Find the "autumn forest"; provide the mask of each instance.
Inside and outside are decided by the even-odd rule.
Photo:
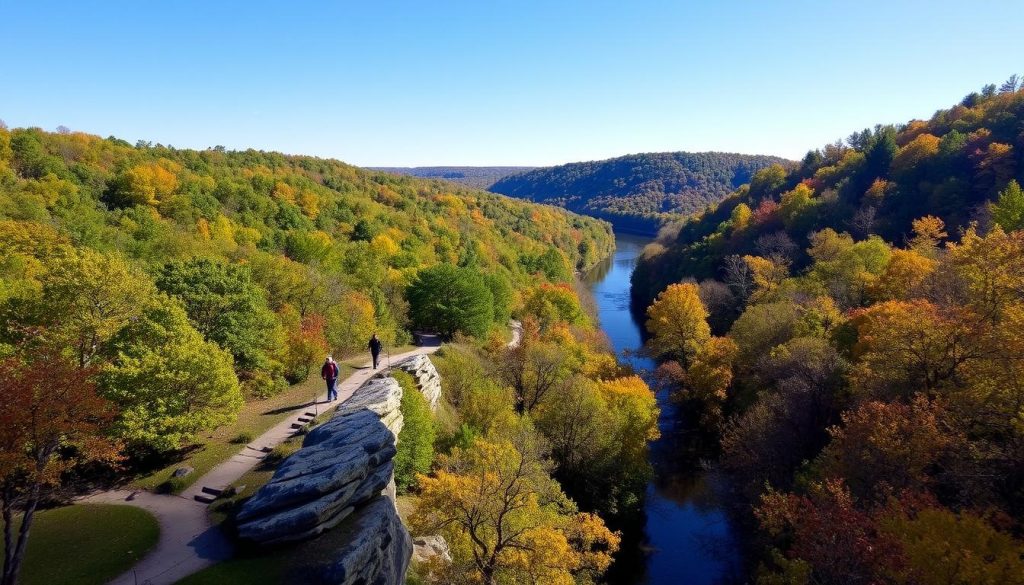
[[[144,125],[126,111],[86,119],[98,132],[48,125],[22,104],[0,128],[0,585],[268,585],[272,584],[477,585],[1024,585],[1024,85],[1018,76],[980,88],[930,116],[908,106],[890,78],[854,97],[819,71],[826,94],[722,86],[723,73],[751,69],[753,36],[688,28],[718,8],[709,4],[624,13],[542,6],[530,22],[416,6],[383,16],[336,5],[298,26],[282,17],[263,34],[217,28],[218,55],[191,54],[151,96],[197,137],[187,147],[149,111]],[[791,144],[839,121],[872,124],[798,157]],[[187,87],[195,79],[225,81],[230,104],[188,107],[176,84],[207,100],[221,94]],[[229,49],[247,46],[282,83],[242,87],[256,78]],[[271,55],[254,52],[255,37],[312,43]],[[764,68],[805,72],[765,43]],[[744,5],[746,19],[717,15],[737,29],[774,18]],[[552,26],[548,34],[499,36],[499,28]],[[472,34],[457,44],[445,30],[469,24]],[[225,131],[223,146],[202,147],[207,133]],[[178,146],[136,138],[144,132],[173,137]],[[598,24],[608,34],[572,35]]]

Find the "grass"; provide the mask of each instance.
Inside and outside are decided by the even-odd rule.
[[[34,518],[19,582],[20,585],[101,585],[128,569],[145,555],[157,542],[159,534],[158,522],[150,513],[138,508],[119,505],[75,505],[39,512]]]
[[[283,581],[286,564],[281,553],[272,554],[255,557],[234,559],[217,564],[178,581],[176,585],[275,585]]]

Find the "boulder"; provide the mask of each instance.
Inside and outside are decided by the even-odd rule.
[[[289,572],[288,584],[347,585],[403,585],[413,547],[411,537],[399,518],[392,501],[385,497],[378,496],[354,512],[331,534],[323,545],[328,554],[322,555],[326,560],[317,560]]]
[[[357,389],[350,398],[340,405],[332,418],[306,435],[302,448],[281,462],[268,483],[261,487],[243,506],[236,516],[239,537],[266,545],[310,538],[334,527],[384,492],[393,481],[393,459],[397,451],[396,442],[403,422],[400,409],[402,389],[393,377],[372,378]]]
[[[404,359],[392,365],[393,368],[397,368],[410,374],[416,381],[418,387],[428,402],[432,411],[436,410],[438,401],[441,395],[441,381],[440,376],[435,367],[427,355],[419,354]]]
[[[412,560],[417,563],[421,563],[436,557],[439,557],[446,562],[452,562],[450,550],[444,538],[439,535],[433,535],[429,536],[419,537],[413,539],[413,547]]]
[[[172,477],[177,478],[184,477],[194,472],[194,468],[188,466],[184,466],[175,469],[172,473]]]

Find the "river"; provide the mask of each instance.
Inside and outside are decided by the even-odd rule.
[[[647,486],[643,518],[637,519],[633,528],[625,528],[621,552],[609,574],[609,580],[615,585],[708,585],[734,581],[742,578],[742,564],[734,530],[716,498],[720,481],[715,474],[703,471],[698,450],[692,446],[678,407],[670,398],[667,391],[660,391],[656,397],[661,410],[659,421],[661,438],[650,445],[650,460],[655,474]],[[639,254],[650,238],[616,233],[617,252],[583,277],[596,302],[600,324],[620,358],[649,379],[655,365],[651,359],[634,353],[643,345],[641,327],[630,308],[630,278]]]

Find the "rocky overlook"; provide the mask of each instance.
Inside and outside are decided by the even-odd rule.
[[[302,570],[296,577],[304,582],[348,584],[353,583],[401,583],[414,549],[412,539],[398,516],[394,503],[394,457],[397,451],[397,438],[403,426],[401,410],[402,388],[392,376],[382,376],[369,379],[343,403],[329,421],[315,428],[306,436],[301,449],[284,460],[269,481],[242,508],[237,516],[239,537],[266,546],[312,538],[332,528],[343,535],[344,545],[333,551],[329,557]],[[439,375],[427,356],[415,356],[393,365],[412,374],[431,406],[435,406],[441,391]],[[340,541],[333,533],[332,542]]]

